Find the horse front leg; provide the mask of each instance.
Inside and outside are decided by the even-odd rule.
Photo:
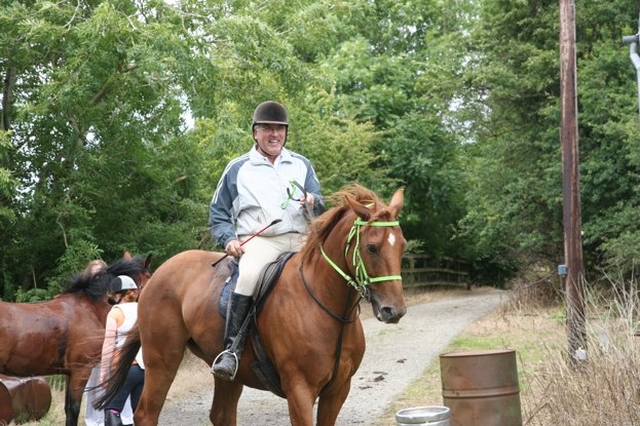
[[[210,421],[215,426],[236,426],[237,422],[237,414],[238,402],[244,386],[238,381],[231,381],[215,378],[214,392],[210,414]]]
[[[318,404],[317,415],[317,426],[331,426],[335,425],[337,418],[350,390],[350,379],[347,382],[334,392],[333,392],[320,396]]]
[[[287,399],[289,415],[292,426],[313,426],[313,407],[316,397],[310,386],[303,386],[299,385],[290,389],[283,389],[287,395]]]

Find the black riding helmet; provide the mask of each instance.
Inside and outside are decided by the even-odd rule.
[[[258,105],[254,111],[252,129],[258,124],[278,124],[288,126],[289,125],[287,112],[285,108],[282,104],[272,101],[267,101]]]
[[[286,126],[286,132],[284,146],[286,144],[288,133],[288,126],[289,124],[287,111],[283,105],[274,101],[265,101],[258,105],[255,110],[253,115],[252,130],[255,130],[255,126],[259,124],[277,124]]]

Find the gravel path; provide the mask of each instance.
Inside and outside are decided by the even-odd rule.
[[[451,340],[467,326],[497,308],[507,297],[505,292],[496,290],[482,293],[472,293],[409,307],[408,312],[397,325],[383,324],[374,319],[363,320],[366,335],[367,347],[363,361],[352,381],[351,391],[340,413],[336,426],[365,425],[384,415],[385,408],[402,394],[412,381],[420,376],[434,358],[438,357]],[[286,401],[268,392],[245,388],[239,404],[238,417],[238,426],[269,426],[289,424]],[[190,398],[165,405],[160,418],[160,426],[199,426],[210,425],[208,413],[212,399],[212,388]]]

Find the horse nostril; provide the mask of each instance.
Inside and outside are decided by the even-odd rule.
[[[386,323],[390,323],[394,324],[399,322],[399,321],[406,312],[406,308],[399,311],[394,308],[395,307],[385,306],[380,309],[380,315],[379,320]]]

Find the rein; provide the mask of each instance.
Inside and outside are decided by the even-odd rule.
[[[329,315],[340,323],[340,329],[337,341],[335,353],[333,370],[331,378],[323,387],[320,393],[323,393],[325,389],[331,385],[338,372],[340,364],[340,355],[342,351],[344,330],[347,324],[354,322],[357,317],[353,319],[349,319],[347,316],[350,310],[349,306],[350,294],[347,295],[343,312],[342,317],[339,316],[330,311],[314,294],[306,281],[301,262],[299,269],[302,281],[307,291],[316,303]],[[357,307],[360,300],[359,297],[354,306]],[[349,293],[353,290],[349,287],[348,291]]]
[[[383,222],[367,222],[357,217],[354,222],[354,224],[349,232],[345,249],[345,259],[348,259],[348,253],[351,247],[351,243],[355,235],[355,247],[352,258],[352,264],[355,270],[355,279],[345,272],[327,255],[322,246],[320,248],[322,254],[325,259],[337,273],[341,275],[349,285],[356,289],[363,298],[369,300],[368,286],[373,283],[398,280],[402,280],[401,275],[395,275],[375,277],[370,277],[366,270],[366,267],[362,259],[360,252],[360,232],[362,226],[387,227],[399,226],[399,221]]]
[[[349,297],[346,298],[346,303],[343,312],[342,317],[335,314],[320,301],[312,291],[305,277],[302,265],[304,264],[300,263],[299,268],[299,272],[303,283],[307,291],[312,298],[327,314],[340,323],[345,324],[355,321],[355,319],[348,319],[347,315],[349,311]],[[354,306],[357,306],[359,299],[358,300]]]

